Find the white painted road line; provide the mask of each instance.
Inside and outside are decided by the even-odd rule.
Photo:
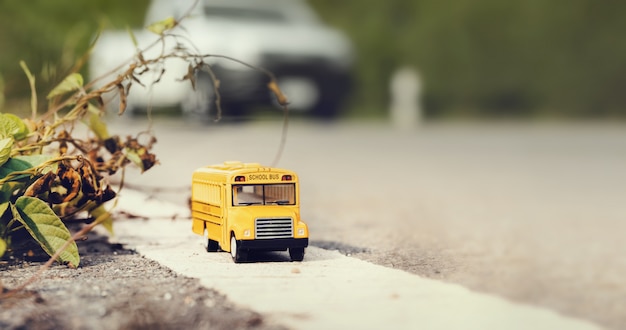
[[[295,329],[343,329],[347,328],[372,329],[601,329],[595,325],[585,321],[565,317],[549,310],[510,302],[498,297],[473,292],[461,286],[427,279],[401,271],[380,266],[314,247],[308,247],[303,263],[281,261],[234,264],[229,253],[207,253],[202,247],[201,238],[191,232],[189,221],[164,219],[172,215],[186,216],[189,210],[178,206],[147,199],[141,195],[125,189],[118,208],[132,213],[149,216],[150,220],[128,220],[115,222],[116,239],[134,248],[141,254],[183,275],[200,279],[203,285],[218,290],[235,303],[262,313],[273,321]]]

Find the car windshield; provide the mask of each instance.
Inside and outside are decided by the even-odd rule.
[[[295,184],[291,183],[292,184],[269,184],[247,185],[233,185],[232,196],[233,206],[262,205],[295,205]]]
[[[241,22],[256,22],[278,24],[318,24],[319,20],[316,14],[312,9],[305,1],[289,0],[204,0],[202,4],[195,7],[192,7],[196,2],[196,0],[152,0],[148,9],[145,22],[149,24],[162,20],[164,17],[173,16],[178,20],[188,13],[191,8],[193,8],[191,17],[202,17],[212,19],[223,19]]]
[[[283,12],[273,10],[270,8],[265,9],[261,8],[244,8],[232,7],[210,6],[205,6],[204,11],[205,17],[209,18],[213,17],[217,17],[225,19],[238,20],[267,22],[278,23],[284,23],[288,21],[288,19]]]

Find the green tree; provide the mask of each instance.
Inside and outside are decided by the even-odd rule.
[[[355,42],[358,54],[358,79],[360,84],[354,99],[356,108],[372,106],[383,109],[387,102],[387,83],[392,70],[399,65],[414,65],[425,79],[427,109],[431,116],[460,115],[486,116],[490,115],[604,117],[626,117],[626,99],[621,97],[626,71],[623,60],[626,54],[626,41],[622,36],[626,23],[620,16],[626,9],[626,2],[581,0],[568,1],[514,0],[509,1],[487,0],[432,0],[344,1],[319,0],[311,2],[328,22],[346,31]]]
[[[4,77],[5,85],[4,92],[8,100],[23,99],[30,95],[29,85],[19,65],[19,60],[24,60],[38,77],[37,84],[39,90],[49,90],[67,75],[78,58],[83,55],[101,27],[109,27],[123,28],[127,26],[138,26],[142,24],[148,0],[125,1],[119,0],[101,0],[83,1],[61,0],[50,1],[44,0],[1,0],[0,5],[0,47],[2,51],[0,58],[0,74]]]

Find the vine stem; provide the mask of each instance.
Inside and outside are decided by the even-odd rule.
[[[271,166],[273,167],[277,166],[278,162],[279,162],[283,152],[286,144],[287,136],[289,114],[289,110],[286,104],[283,108],[284,114],[284,118],[282,127],[281,138],[279,146],[274,159]]]
[[[101,100],[103,94],[117,87],[127,80],[133,80],[137,81],[134,75],[136,69],[143,68],[148,69],[148,66],[173,57],[195,59],[206,66],[214,84],[218,112],[217,121],[221,116],[221,100],[218,88],[219,81],[208,64],[203,61],[208,58],[221,58],[235,62],[247,67],[261,72],[269,77],[273,87],[269,87],[278,99],[284,112],[284,117],[280,142],[278,149],[272,164],[273,167],[279,162],[286,144],[289,115],[289,111],[286,100],[276,83],[276,77],[272,72],[264,68],[252,65],[228,56],[213,54],[196,55],[176,53],[167,53],[162,49],[161,55],[154,59],[145,60],[142,55],[146,50],[160,44],[164,47],[164,38],[169,37],[177,38],[177,36],[169,33],[163,33],[160,38],[143,49],[137,49],[137,54],[109,73],[96,78],[65,99],[57,99],[50,106],[48,111],[41,115],[42,122],[49,117],[54,116],[54,122],[48,125],[40,135],[40,139],[36,146],[24,147],[21,151],[26,151],[32,148],[43,148],[56,140],[51,138],[58,127],[67,123],[72,123],[84,116],[90,101]],[[8,298],[23,290],[38,280],[70,245],[88,233],[112,215],[107,211],[73,235],[52,255],[48,261],[39,268],[37,272],[18,286],[5,293],[0,292],[0,299]],[[80,156],[64,156],[51,159],[26,171],[13,172],[0,180],[1,185],[21,175],[34,175],[55,163],[66,160],[80,160]],[[89,91],[96,82],[113,74],[128,65],[124,72],[108,83],[94,90]],[[60,118],[57,118],[57,113],[68,106],[72,106],[69,112]],[[193,5],[183,16],[181,20],[191,15],[192,8],[196,6],[199,0],[195,0]],[[32,103],[32,119],[34,122],[36,115],[36,103]],[[123,186],[125,170],[122,166],[122,179],[120,190]],[[35,96],[34,79],[31,83],[31,91]],[[36,102],[36,97],[32,97],[30,102]],[[132,61],[138,58],[139,62]]]

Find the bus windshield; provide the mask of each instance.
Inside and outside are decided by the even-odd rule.
[[[295,186],[294,182],[289,184],[259,184],[237,185],[233,185],[232,197],[233,206],[262,205],[295,205]]]

